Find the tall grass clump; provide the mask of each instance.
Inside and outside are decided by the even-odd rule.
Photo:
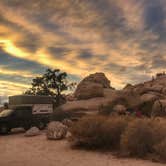
[[[153,132],[154,132],[153,126],[150,120],[144,119],[137,119],[130,123],[125,131],[122,136],[121,143],[121,147],[123,151],[129,153],[129,155],[132,155],[142,157],[146,154],[152,152],[152,148],[154,144]]]
[[[130,123],[129,124],[125,131],[122,135],[121,140],[121,150],[130,156],[145,157],[149,154],[155,154],[155,148],[154,150],[155,145],[159,144],[162,140],[166,139],[166,131],[162,125],[164,123],[160,123],[159,121],[152,119],[145,118],[143,119],[136,119]]]
[[[165,162],[166,162],[166,137],[165,139],[156,145],[155,146],[154,148],[155,150],[156,155],[160,158],[158,159],[161,160]]]
[[[72,136],[72,140],[71,138],[72,145],[79,146],[77,145],[81,145],[85,147],[94,148],[104,148],[111,149],[118,148],[120,144],[120,141],[121,135],[127,126],[128,122],[128,118],[117,116],[107,117],[97,115],[99,116],[95,116],[87,117],[83,118],[74,125],[71,130]]]
[[[130,157],[135,157],[146,158],[153,157],[153,159],[160,161],[166,161],[166,119],[139,118],[128,116],[105,116],[97,115],[95,116],[90,116],[84,117],[74,124],[71,128],[71,132],[72,136],[70,139],[71,144],[78,147],[79,146],[87,148],[100,149],[108,150],[112,151],[112,150],[117,152],[120,154]]]

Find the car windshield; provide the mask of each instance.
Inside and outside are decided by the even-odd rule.
[[[10,109],[5,109],[7,110],[3,110],[0,114],[0,117],[5,117],[9,115],[14,111]]]

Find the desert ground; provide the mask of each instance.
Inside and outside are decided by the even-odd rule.
[[[44,131],[41,135],[33,137],[25,137],[23,132],[18,131],[6,136],[0,136],[0,166],[67,166],[92,166],[90,165],[97,166],[164,166],[164,164],[158,163],[154,163],[150,161],[134,159],[123,159],[125,158],[120,159],[115,157],[109,153],[80,150],[71,149],[67,141],[66,140],[58,141],[47,141]]]

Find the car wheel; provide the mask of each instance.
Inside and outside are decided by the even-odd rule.
[[[29,130],[31,127],[32,126],[25,126],[23,127],[25,131]]]
[[[7,125],[2,125],[0,128],[0,132],[3,134],[7,134],[9,131],[9,127],[8,129]]]
[[[38,124],[38,128],[41,130],[43,130],[45,127],[45,123],[43,122],[39,122]]]

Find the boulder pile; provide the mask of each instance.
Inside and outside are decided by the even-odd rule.
[[[99,112],[101,107],[106,107],[108,111],[106,112],[110,112],[125,113],[123,112],[132,113],[137,113],[142,114],[146,116],[162,116],[166,115],[166,75],[158,76],[149,81],[135,85],[128,84],[121,90],[116,90],[110,86],[110,82],[104,73],[96,73],[88,76],[83,79],[78,85],[75,91],[70,100],[66,103],[61,106],[60,105],[60,109],[65,112],[75,112],[76,115],[81,113],[86,114],[95,114]]]

